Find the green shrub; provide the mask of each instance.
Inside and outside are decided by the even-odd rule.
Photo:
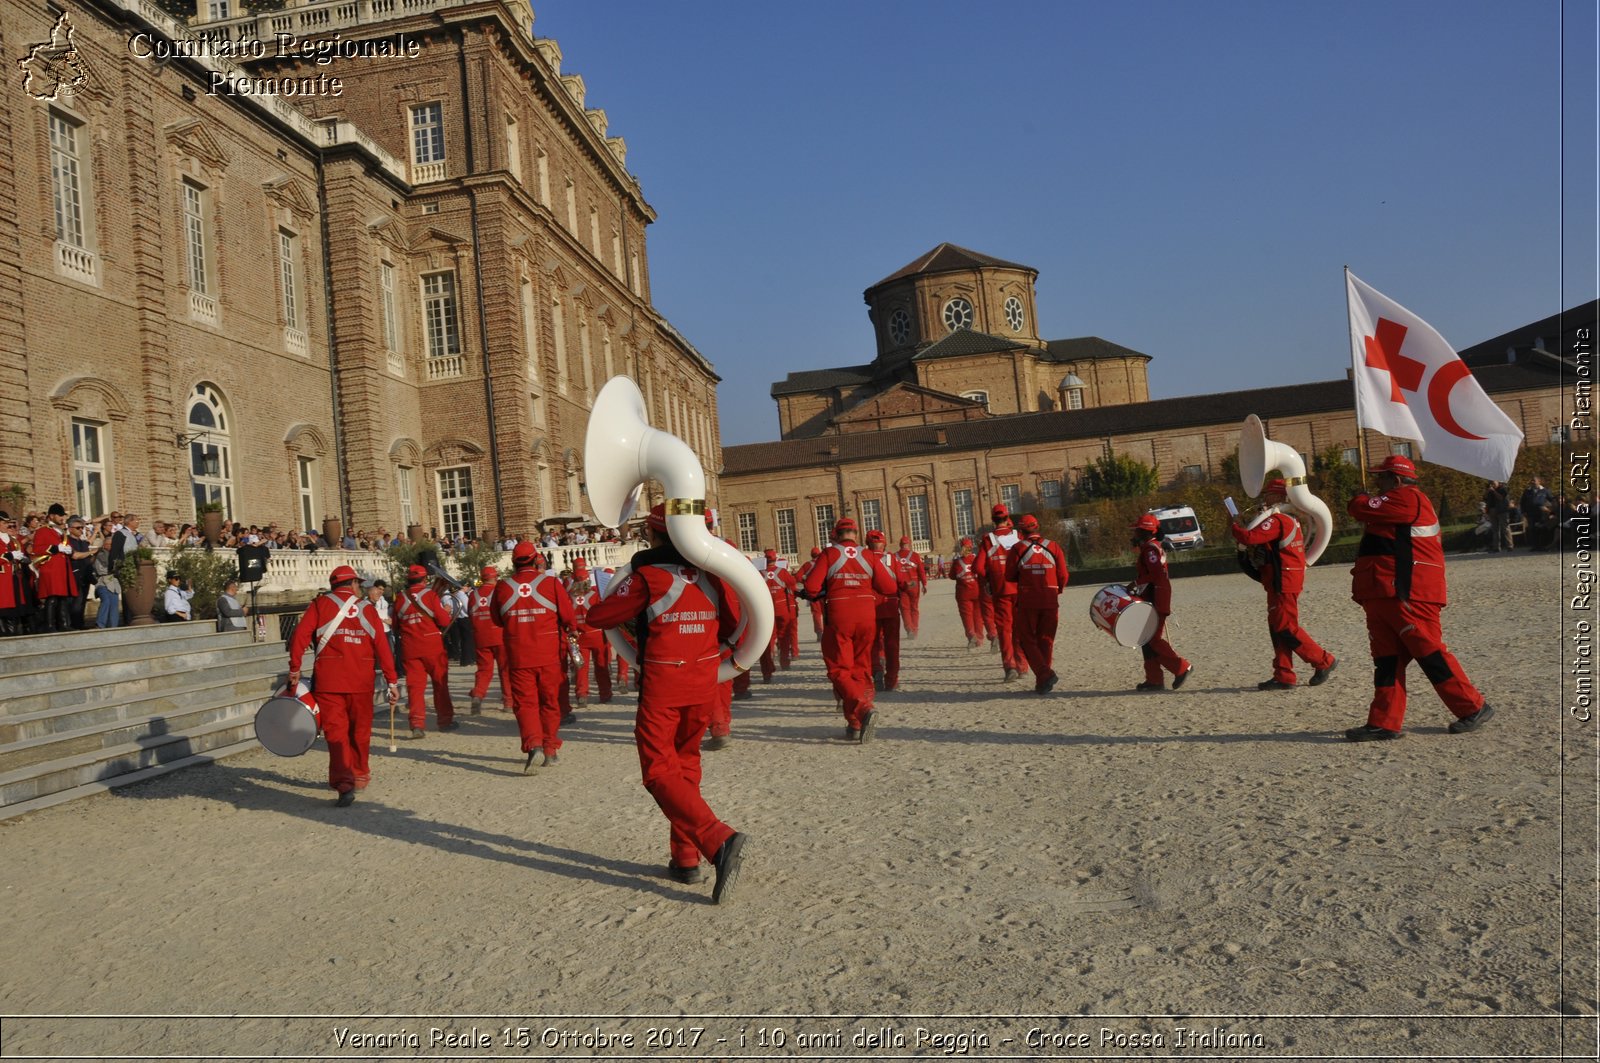
[[[191,616],[195,619],[215,618],[216,602],[228,582],[237,578],[237,556],[234,551],[222,549],[208,550],[201,546],[178,546],[170,556],[170,570],[175,571],[194,593],[191,603]],[[158,589],[161,585],[163,574],[158,574]]]
[[[1085,469],[1077,485],[1077,495],[1082,500],[1119,499],[1143,496],[1153,492],[1159,484],[1158,474],[1154,468],[1134,457],[1114,454],[1100,457]]]

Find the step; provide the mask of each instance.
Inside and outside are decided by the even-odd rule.
[[[250,642],[249,632],[218,633],[208,622],[197,623],[140,628],[139,632],[162,632],[158,637],[111,639],[127,628],[105,632],[106,641],[83,637],[89,633],[73,633],[5,639],[0,639],[0,686],[11,676],[49,670],[65,661],[78,666],[135,660],[177,652],[187,647],[205,644],[207,640],[230,645]],[[8,645],[31,640],[57,640],[39,642],[26,651],[6,653]]]
[[[137,660],[33,672],[0,677],[0,725],[13,722],[12,718],[58,708],[87,707],[113,699],[122,699],[170,689],[192,680],[197,673],[247,666],[254,670],[268,662],[275,662],[283,672],[288,668],[281,644],[244,642],[199,645],[171,654]]]
[[[10,772],[44,760],[105,748],[158,733],[181,733],[195,717],[219,707],[249,703],[251,712],[270,696],[276,676],[269,672],[194,679],[185,687],[123,702],[103,704],[74,711],[40,713],[0,728],[0,781]]]
[[[216,633],[214,620],[199,620],[187,622],[159,623],[138,626],[124,625],[114,628],[100,629],[92,626],[83,630],[13,636],[0,639],[0,662],[11,656],[50,651],[63,647],[75,649],[88,644],[104,645],[138,643],[184,636],[191,633]]]
[[[0,777],[0,815],[11,815],[10,807],[90,783],[111,783],[117,777],[145,770],[158,765],[169,771],[197,755],[241,744],[254,746],[253,717],[248,704],[240,703],[236,714],[184,732],[159,735],[114,747],[49,761],[18,772],[9,772]]]
[[[247,740],[167,762],[160,762],[139,770],[101,780],[85,783],[12,804],[0,805],[0,820],[12,818],[80,798],[106,793],[112,789],[149,780],[185,768],[213,763],[224,758],[260,748],[259,743],[252,737]]]

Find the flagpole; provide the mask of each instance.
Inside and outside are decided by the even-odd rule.
[[[1364,431],[1361,421],[1360,404],[1356,391],[1356,375],[1360,370],[1360,366],[1356,364],[1356,349],[1349,293],[1350,289],[1348,264],[1343,267],[1345,277],[1346,304],[1347,310],[1346,314],[1352,369],[1351,373],[1352,397],[1357,432],[1358,454],[1363,491],[1366,490],[1367,469],[1369,464]]]

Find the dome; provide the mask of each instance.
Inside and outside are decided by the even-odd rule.
[[[1085,382],[1074,373],[1069,372],[1061,381],[1058,386],[1058,390],[1064,390],[1087,387]]]

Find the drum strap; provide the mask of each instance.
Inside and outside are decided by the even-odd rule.
[[[522,598],[531,598],[534,603],[552,612],[558,612],[556,605],[537,591],[537,585],[545,579],[548,575],[542,575],[530,583],[512,580],[516,590],[513,594],[509,595],[499,608],[500,615],[505,617]]]
[[[347,619],[355,618],[368,637],[376,640],[376,634],[360,608],[361,599],[355,596],[342,600],[332,593],[324,593],[322,598],[333,603],[337,611],[333,618],[317,630],[316,654],[320,655],[331,642],[338,630]]]
[[[405,602],[433,622],[435,626],[442,635],[447,625],[441,625],[432,612],[425,608],[420,600],[409,588],[403,595]],[[408,614],[411,610],[405,610]]]

